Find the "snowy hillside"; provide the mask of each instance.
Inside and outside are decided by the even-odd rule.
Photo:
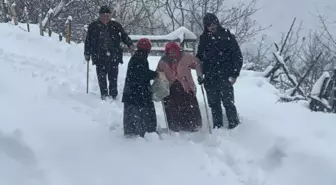
[[[277,91],[262,78],[258,77],[253,72],[243,71],[235,86],[237,107],[243,123],[240,127],[233,131],[217,130],[210,136],[206,134],[206,126],[202,133],[164,135],[162,140],[153,136],[135,140],[124,139],[122,133],[122,114],[123,106],[120,100],[110,103],[100,102],[94,66],[90,66],[90,95],[85,94],[86,66],[83,59],[83,45],[70,45],[58,42],[56,38],[40,37],[37,32],[30,34],[10,24],[0,24],[0,185],[7,185],[145,185],[224,185],[334,185],[336,181],[336,150],[335,146],[336,134],[336,116],[331,114],[315,113],[309,111],[305,104],[285,104],[277,103]],[[129,57],[124,57],[124,64],[120,67],[119,82],[119,91],[121,95]],[[161,107],[159,102],[156,106],[157,115],[161,128],[165,125]],[[206,116],[201,92],[199,88],[197,93],[204,122]],[[153,56],[150,60],[150,68],[155,69],[159,58]]]

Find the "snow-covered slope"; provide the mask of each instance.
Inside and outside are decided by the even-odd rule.
[[[10,24],[0,24],[0,184],[9,185],[135,185],[183,185],[187,184],[198,185],[210,184],[215,185],[229,184],[234,185],[299,185],[334,185],[336,181],[336,151],[335,147],[336,133],[336,115],[310,112],[304,104],[284,104],[276,103],[277,99],[276,90],[263,79],[256,76],[253,72],[243,71],[235,86],[236,102],[243,124],[234,131],[218,130],[210,136],[206,134],[206,127],[202,133],[163,135],[163,141],[153,136],[147,136],[147,139],[124,139],[122,135],[122,113],[123,105],[118,101],[110,103],[100,102],[94,67],[90,66],[90,95],[85,94],[86,65],[83,61],[83,45],[68,45],[57,41],[57,37],[40,37],[37,32],[30,34]],[[119,82],[119,92],[122,93],[128,58],[124,57],[125,63],[120,67]],[[160,104],[155,105],[160,126],[165,127],[163,114]],[[205,121],[205,113],[200,88],[197,94]],[[158,61],[158,57],[150,57],[150,68],[155,69]]]

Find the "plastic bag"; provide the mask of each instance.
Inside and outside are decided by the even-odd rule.
[[[163,72],[159,72],[159,77],[155,79],[153,84],[152,85],[152,97],[155,102],[158,102],[163,100],[163,98],[167,97],[170,93],[170,86],[169,82]]]

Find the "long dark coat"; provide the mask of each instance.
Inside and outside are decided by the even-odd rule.
[[[240,75],[240,71],[242,67],[243,61],[242,53],[235,37],[229,30],[222,27],[219,22],[218,18],[213,14],[207,13],[203,19],[204,27],[204,31],[200,38],[200,42],[198,48],[197,57],[202,61],[203,72],[205,76],[204,86],[207,93],[208,104],[211,109],[213,120],[213,127],[223,127],[223,117],[221,103],[225,107],[226,113],[229,123],[229,128],[233,128],[239,124],[239,120],[236,107],[234,103],[234,89],[229,79],[231,77],[236,78]],[[211,33],[207,28],[211,24],[217,24],[217,33]]]
[[[124,134],[127,136],[133,136],[138,135],[142,137],[144,136],[146,132],[150,133],[156,131],[157,122],[155,109],[154,104],[152,99],[152,95],[150,81],[156,77],[156,72],[149,69],[148,60],[147,62],[148,52],[136,51],[130,60],[128,66],[125,82],[124,90],[122,100],[124,104],[124,118],[123,116]]]
[[[107,58],[112,58],[116,65],[122,62],[122,54],[121,41],[129,47],[133,44],[130,38],[123,28],[121,24],[117,22],[112,20],[107,23],[107,25],[103,24],[100,20],[96,20],[89,25],[85,42],[84,51],[84,55],[91,57],[94,65],[98,65],[103,63],[107,61]],[[106,57],[108,52],[111,56]]]
[[[149,69],[148,59],[147,61],[148,53],[140,51],[136,51],[129,61],[126,76],[123,94],[122,102],[130,104],[142,106],[146,106],[153,103],[152,96],[150,80],[153,80],[156,76],[156,72]]]
[[[205,18],[205,24],[207,24],[206,21],[213,22],[217,24],[218,30],[216,34],[211,34],[205,27],[204,31],[200,37],[200,41],[198,46],[197,57],[202,63],[203,72],[209,83],[213,83],[217,85],[216,82],[219,82],[219,79],[227,79],[230,77],[238,78],[243,63],[243,59],[241,51],[236,39],[234,35],[230,33],[228,29],[223,28],[220,24],[218,18],[213,14],[208,13]]]

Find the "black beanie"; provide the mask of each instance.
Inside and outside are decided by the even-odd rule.
[[[111,11],[109,7],[107,6],[102,6],[99,11],[99,14],[110,13],[111,13]]]
[[[220,25],[219,21],[216,15],[211,13],[206,13],[203,19],[204,28],[205,27],[206,27],[212,24],[219,25]]]

